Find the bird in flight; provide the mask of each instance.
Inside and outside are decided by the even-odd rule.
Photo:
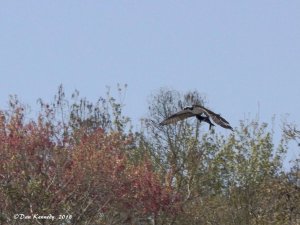
[[[185,107],[183,110],[176,113],[165,119],[165,120],[160,123],[160,125],[167,125],[172,124],[190,117],[196,116],[195,117],[201,122],[203,121],[208,123],[210,125],[209,128],[210,130],[212,126],[216,126],[210,121],[210,118],[217,124],[224,128],[229,129],[233,131],[233,129],[230,125],[228,121],[227,121],[219,114],[217,114],[200,105],[194,105],[190,107]]]

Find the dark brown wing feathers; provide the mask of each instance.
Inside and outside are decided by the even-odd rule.
[[[183,120],[189,117],[196,116],[190,111],[192,110],[183,110],[181,111],[180,111],[172,115],[160,123],[160,125],[166,125],[178,122],[178,121]]]
[[[198,105],[196,105],[192,106],[196,109],[200,110],[201,111],[206,114],[206,116],[210,117],[214,122],[224,128],[233,130],[234,129],[230,126],[229,122],[218,114],[217,114],[206,108],[202,106]]]
[[[213,114],[215,115],[211,115],[212,120],[217,124],[224,128],[233,130],[233,129],[230,125],[224,118],[217,114]]]
[[[198,115],[204,114],[208,117],[209,117],[217,124],[224,128],[228,129],[233,130],[228,121],[219,115],[204,107],[199,105],[193,105],[193,107],[188,109],[185,109],[172,115],[160,123],[160,125],[166,125],[178,122],[178,121],[183,120],[190,117]]]

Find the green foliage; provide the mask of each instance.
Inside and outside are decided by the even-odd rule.
[[[268,129],[267,124],[256,121],[241,121],[240,126],[227,136],[220,135],[213,130],[204,132],[196,119],[189,119],[170,126],[162,127],[158,126],[159,122],[184,106],[188,106],[197,102],[201,104],[204,102],[199,93],[195,92],[181,96],[178,92],[170,90],[161,90],[158,94],[152,97],[149,116],[146,120],[148,148],[153,159],[158,163],[162,177],[169,175],[173,187],[184,198],[181,202],[183,212],[174,218],[175,224],[283,224],[297,224],[299,220],[298,213],[300,208],[299,193],[295,194],[299,186],[285,180],[286,173],[282,168],[283,159],[287,151],[287,138],[283,135],[279,145],[275,147],[273,143],[273,131]],[[288,199],[282,197],[278,189],[283,189],[292,193]],[[289,211],[289,221],[284,213],[292,204],[294,209]]]
[[[53,102],[49,103],[39,100],[41,109],[36,119],[27,119],[27,108],[18,101],[16,96],[11,97],[8,111],[0,111],[0,224],[191,224],[231,225],[290,224],[295,225],[300,223],[300,185],[299,158],[296,158],[290,171],[283,170],[283,160],[287,152],[289,139],[299,142],[299,130],[293,124],[284,124],[282,139],[278,146],[274,146],[273,133],[267,125],[256,120],[250,121],[242,121],[234,130],[223,135],[214,130],[208,131],[207,125],[200,124],[196,119],[189,119],[170,126],[159,126],[159,122],[169,115],[185,106],[193,104],[204,104],[205,101],[197,91],[182,94],[173,90],[162,89],[150,98],[149,105],[149,117],[145,118],[142,131],[133,133],[130,119],[123,115],[123,103],[124,89],[118,86],[119,101],[111,96],[109,90],[105,98],[100,98],[94,103],[79,97],[79,92],[75,91],[69,101],[61,85]],[[62,220],[28,220],[14,219],[14,214],[35,215],[68,215]]]

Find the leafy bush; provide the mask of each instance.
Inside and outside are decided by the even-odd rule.
[[[144,130],[134,133],[130,125],[130,119],[122,114],[123,105],[108,94],[94,103],[80,97],[77,90],[68,101],[61,86],[52,104],[39,100],[41,108],[36,119],[28,119],[27,108],[14,97],[10,98],[10,109],[0,111],[0,224],[182,224],[237,224],[299,224],[300,218],[299,159],[295,159],[295,163],[290,171],[284,171],[282,165],[289,146],[287,141],[291,139],[298,141],[300,132],[292,125],[285,125],[281,143],[276,147],[273,143],[273,131],[269,130],[267,124],[256,121],[241,121],[240,126],[227,136],[214,132],[209,132],[197,121],[192,119],[180,122],[175,125],[162,127],[158,125],[161,120],[171,113],[183,107],[194,103],[201,104],[206,103],[198,92],[189,92],[184,95],[172,90],[163,89],[153,96],[149,103],[149,117],[144,119]],[[56,219],[33,219],[36,214],[43,216],[53,215]],[[22,214],[28,218],[21,218]]]

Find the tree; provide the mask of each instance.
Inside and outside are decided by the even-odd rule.
[[[185,120],[174,125],[162,127],[158,125],[164,118],[186,106],[197,103],[203,104],[203,99],[198,92],[190,92],[182,96],[176,91],[162,89],[152,97],[149,108],[149,116],[146,120],[147,131],[146,135],[148,150],[156,163],[163,177],[169,175],[173,187],[183,198],[181,205],[183,211],[171,219],[174,224],[265,224],[271,223],[292,224],[297,224],[296,212],[300,209],[292,202],[298,202],[298,198],[293,191],[288,201],[283,200],[279,190],[283,187],[287,189],[292,187],[283,178],[282,162],[287,150],[287,139],[283,136],[279,145],[275,147],[273,143],[273,131],[268,130],[267,124],[256,121],[241,121],[240,126],[235,131],[226,137],[217,133],[201,131],[201,126],[197,120]],[[288,207],[293,204],[293,210],[289,210],[291,219],[287,221],[280,211]],[[275,182],[277,185],[274,191],[270,191]],[[270,199],[274,197],[273,204],[269,206]]]
[[[0,111],[0,158],[1,162],[0,171],[0,184],[1,224],[18,224],[23,221],[13,218],[17,213],[33,217],[34,214],[45,215],[51,214],[57,217],[61,214],[66,215],[63,221],[56,218],[55,224],[69,223],[76,224],[128,224],[146,222],[154,218],[162,212],[166,214],[173,214],[177,211],[176,204],[178,198],[171,187],[167,187],[162,184],[157,173],[153,169],[152,163],[146,156],[138,161],[132,160],[131,151],[135,143],[134,134],[126,129],[127,120],[121,113],[120,105],[114,98],[101,99],[95,106],[84,99],[70,105],[64,94],[61,86],[54,102],[49,104],[40,101],[42,109],[36,120],[30,120],[26,118],[24,107],[16,98],[12,99],[9,111]],[[29,223],[53,224],[53,221],[46,220],[42,221],[36,220]]]
[[[173,90],[162,89],[153,96],[149,103],[149,116],[144,120],[146,129],[134,132],[130,124],[130,118],[124,116],[122,103],[108,94],[94,103],[80,97],[77,90],[68,101],[61,85],[53,102],[49,103],[39,100],[41,108],[37,118],[29,119],[24,105],[15,97],[10,98],[10,109],[0,111],[0,224],[20,224],[24,223],[51,224],[173,224],[191,224],[232,225],[247,224],[251,225],[274,224],[297,225],[300,219],[299,158],[295,158],[293,166],[288,172],[283,169],[283,160],[289,147],[288,140],[299,140],[299,130],[290,124],[284,124],[283,134],[279,146],[273,144],[273,131],[269,129],[267,124],[256,120],[244,120],[230,133],[224,136],[213,129],[209,131],[206,124],[201,124],[195,119],[186,120],[170,126],[159,126],[160,122],[169,115],[188,105],[205,103],[204,98],[196,91],[183,94]],[[61,220],[28,220],[14,219],[13,215],[22,213],[29,216],[36,214],[43,215],[66,216]]]

